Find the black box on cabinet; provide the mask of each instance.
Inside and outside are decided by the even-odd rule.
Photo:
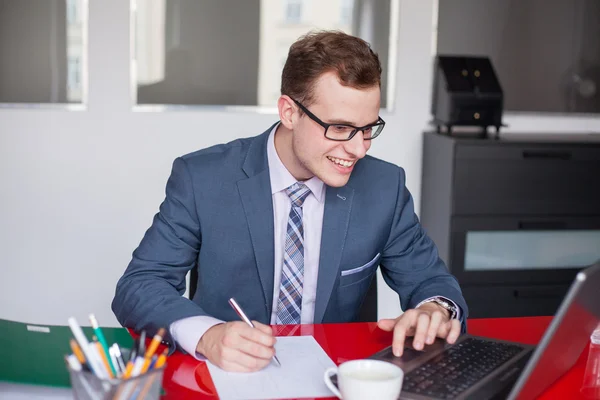
[[[485,134],[487,126],[494,126],[498,132],[502,124],[503,102],[503,91],[490,60],[486,57],[472,57],[437,55],[435,59],[431,110],[434,125],[445,125],[450,133],[453,126],[481,126]]]

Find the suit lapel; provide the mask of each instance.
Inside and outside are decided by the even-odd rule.
[[[341,256],[342,255],[349,223],[350,215],[354,192],[354,189],[348,186],[338,188],[327,187],[323,220],[316,299],[315,304],[314,323],[322,323],[323,318],[337,277],[339,275]]]
[[[249,149],[243,167],[244,172],[248,175],[248,179],[242,180],[237,183],[249,229],[259,276],[262,288],[266,314],[266,323],[270,323],[270,319],[273,297],[274,271],[274,235],[273,208],[270,179],[267,158],[266,144],[270,129],[253,141]]]

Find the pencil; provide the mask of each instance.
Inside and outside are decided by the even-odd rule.
[[[164,328],[160,328],[155,335],[152,340],[146,351],[146,352],[144,356],[146,358],[151,358],[161,342],[163,338],[165,333],[165,329]]]
[[[99,342],[95,341],[94,344],[98,354],[103,363],[103,364],[106,369],[108,373],[110,378],[114,378],[115,376],[112,372],[110,365],[105,353],[104,352],[102,346]]]
[[[146,373],[148,370],[152,360],[151,358],[145,358],[144,361],[144,363],[141,370],[140,375]]]
[[[124,371],[123,377],[124,379],[128,379],[131,375],[132,372],[134,368],[134,362],[131,360],[129,360],[126,366],[125,373]]]
[[[165,349],[161,355],[159,357],[154,367],[156,369],[161,368],[165,363],[167,358],[168,350],[169,349]]]
[[[70,346],[74,355],[80,363],[82,365],[86,364],[86,360],[84,355],[81,349],[77,343],[75,339],[71,338],[70,341]]]

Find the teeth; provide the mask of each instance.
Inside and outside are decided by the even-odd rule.
[[[346,167],[348,167],[352,166],[354,162],[350,161],[348,161],[328,156],[328,159],[339,165]]]

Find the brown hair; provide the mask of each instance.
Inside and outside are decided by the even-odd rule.
[[[313,96],[314,83],[324,72],[335,72],[342,85],[360,89],[381,85],[381,66],[378,55],[373,51],[368,43],[362,39],[352,36],[340,31],[320,31],[311,32],[297,40],[290,48],[282,74],[281,93],[289,96],[307,106],[315,100]]]

